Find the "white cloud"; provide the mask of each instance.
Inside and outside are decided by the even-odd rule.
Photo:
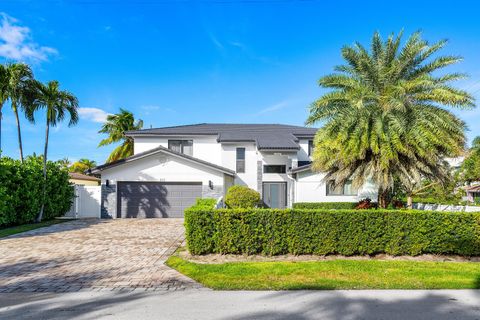
[[[283,101],[282,101],[271,106],[263,109],[258,112],[257,115],[260,115],[276,111],[284,108],[288,106],[289,105],[289,101],[287,100]]]
[[[56,49],[49,47],[41,46],[33,41],[31,35],[31,31],[28,27],[20,25],[17,19],[11,17],[5,13],[0,13],[0,56],[9,59],[24,61],[28,60],[37,61],[46,61],[49,56],[57,53]]]
[[[149,115],[153,113],[158,114],[160,114],[161,111],[166,112],[173,113],[177,112],[175,110],[167,107],[162,107],[155,105],[145,105],[140,107],[143,111],[144,116],[145,115]]]
[[[91,121],[99,123],[103,123],[107,120],[106,119],[109,114],[103,110],[98,108],[79,108],[78,111],[80,118]]]

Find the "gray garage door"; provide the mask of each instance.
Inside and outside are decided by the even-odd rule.
[[[201,182],[186,183],[146,182],[118,182],[117,189],[118,194],[117,209],[117,218],[130,218],[183,217],[185,209],[191,206],[195,203],[196,199],[201,197],[202,193],[202,186]]]

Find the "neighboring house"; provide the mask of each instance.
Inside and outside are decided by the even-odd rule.
[[[83,174],[74,172],[70,172],[69,175],[69,182],[74,184],[76,185],[95,186],[99,186],[101,181],[100,179],[96,177]]]
[[[480,202],[480,184],[478,184],[474,185],[465,187],[467,201],[472,202]]]
[[[245,185],[259,192],[265,204],[273,208],[289,207],[295,202],[354,202],[367,197],[377,199],[376,191],[372,184],[357,190],[349,183],[342,187],[333,189],[330,184],[322,181],[324,174],[312,172],[310,166],[313,144],[313,139],[317,129],[297,126],[274,124],[197,124],[126,132],[126,135],[134,139],[134,155],[128,158],[99,166],[91,170],[91,173],[101,174],[102,186],[102,217],[181,217],[185,208],[191,206],[198,197],[221,198],[228,188],[234,184]]]

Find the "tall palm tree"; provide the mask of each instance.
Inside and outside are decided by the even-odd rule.
[[[2,152],[1,137],[1,124],[3,116],[2,115],[2,109],[4,104],[8,98],[8,75],[7,68],[2,64],[0,64],[0,157]]]
[[[33,73],[28,65],[21,63],[15,63],[7,65],[8,81],[7,90],[8,94],[8,98],[10,99],[12,111],[13,111],[16,119],[18,140],[19,145],[20,159],[23,163],[23,150],[21,133],[20,122],[18,112],[19,107],[23,109],[26,116],[30,113],[24,110],[30,106],[23,105],[22,100],[27,88],[26,87],[30,82],[33,77]],[[32,118],[28,120],[33,121]]]
[[[108,134],[108,137],[104,139],[99,143],[99,147],[122,141],[122,144],[114,149],[108,157],[107,162],[110,162],[125,158],[129,156],[133,155],[133,139],[124,135],[125,131],[138,130],[143,127],[143,121],[141,120],[135,121],[134,115],[130,112],[121,108],[120,113],[107,116],[107,122],[102,127],[99,133],[104,133]]]
[[[26,96],[26,102],[33,108],[29,108],[27,116],[33,120],[33,112],[43,108],[46,113],[46,122],[45,141],[43,159],[43,175],[44,179],[43,194],[43,199],[45,200],[46,194],[47,166],[47,156],[49,136],[49,130],[51,126],[55,127],[60,122],[64,120],[67,115],[69,116],[69,121],[68,126],[75,125],[78,121],[78,100],[73,94],[67,91],[60,90],[58,81],[51,81],[45,84],[42,83],[35,80],[31,80],[29,86]],[[42,204],[41,209],[36,219],[36,222],[41,222],[43,215],[45,201],[43,201]]]
[[[333,179],[339,185],[351,180],[358,187],[370,179],[379,187],[379,206],[387,206],[387,196],[397,178],[407,190],[415,188],[421,179],[440,180],[447,178],[447,173],[440,164],[445,157],[453,157],[462,153],[465,143],[465,124],[446,108],[474,108],[474,98],[466,92],[450,85],[453,81],[465,78],[464,74],[443,72],[439,75],[433,73],[462,60],[455,56],[432,56],[447,44],[445,40],[430,45],[418,32],[410,36],[405,44],[401,47],[401,34],[397,36],[391,35],[384,42],[377,32],[373,36],[370,51],[358,43],[351,47],[344,47],[341,52],[346,64],[335,68],[335,73],[322,77],[319,81],[320,86],[331,90],[312,104],[306,123],[310,125],[321,122],[325,125],[316,134],[313,169],[327,172],[326,179]]]

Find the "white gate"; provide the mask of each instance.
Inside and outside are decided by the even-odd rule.
[[[101,198],[101,186],[92,186],[74,185],[75,196],[72,205],[71,209],[65,215],[66,217],[77,218],[79,219],[84,218],[100,218]]]

